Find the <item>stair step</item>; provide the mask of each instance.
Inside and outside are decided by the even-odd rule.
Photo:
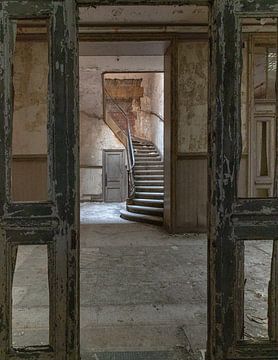
[[[122,210],[121,213],[121,217],[127,220],[141,222],[159,225],[162,225],[163,223],[163,217],[157,216],[148,215],[144,214],[138,214],[126,211],[127,210]]]
[[[164,190],[164,186],[136,186],[136,191],[141,192],[146,192],[150,193],[152,192],[156,193],[163,192]]]
[[[151,175],[149,176],[156,175],[164,175],[164,169],[158,169],[156,168],[152,170],[153,169],[136,169],[136,167],[134,172],[135,176],[140,176]]]
[[[133,148],[140,150],[145,150],[143,149],[150,150],[155,150],[156,152],[156,148],[152,145],[141,144],[139,145],[136,144],[132,146],[135,147]]]
[[[139,180],[135,179],[135,185],[140,186],[164,186],[164,182],[163,178],[162,180],[153,180],[147,179],[141,180],[141,179]]]
[[[136,191],[135,193],[135,197],[137,198],[144,199],[164,199],[164,192],[148,192]]]
[[[164,200],[158,199],[145,199],[135,198],[132,200],[133,204],[143,206],[154,207],[158,207],[163,208],[164,206]]]
[[[156,159],[162,160],[161,159],[158,153],[146,153],[140,154],[139,152],[139,154],[135,152],[135,157],[139,159],[137,160],[142,160],[142,161],[146,159],[148,160],[151,159],[157,160]]]
[[[159,155],[159,154],[156,150],[144,149],[141,150],[135,149],[135,155],[140,155],[144,156],[149,155]]]
[[[157,216],[163,216],[163,208],[159,207],[154,207],[135,205],[127,205],[127,210],[130,212],[142,214]]]
[[[152,164],[159,164],[159,163],[163,164],[163,162],[162,162],[160,157],[155,157],[157,158],[152,157],[148,158],[149,157],[139,158],[136,156],[135,157],[135,163],[139,165]]]
[[[147,170],[153,171],[157,170],[164,171],[164,166],[162,165],[144,165],[146,166],[140,165],[136,165],[135,168],[135,173],[138,169],[139,172],[140,170],[149,171]]]
[[[151,175],[153,174],[141,174],[137,175],[139,174],[135,175],[135,180],[138,181],[151,180],[164,181],[164,176],[163,174],[159,175],[155,174]]]

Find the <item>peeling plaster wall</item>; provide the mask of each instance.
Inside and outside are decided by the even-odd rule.
[[[163,119],[164,117],[164,74],[160,72],[159,73],[153,72],[151,73],[127,73],[107,74],[104,78],[111,79],[142,79],[141,87],[144,87],[144,94],[140,101],[140,109],[143,111],[139,111],[135,106],[133,110],[138,114],[133,129],[133,135],[140,138],[152,141],[156,146],[162,156],[164,151],[164,126],[163,121],[156,116],[149,113],[153,112],[158,115]]]
[[[15,93],[14,104],[13,129],[13,155],[47,154],[47,109],[48,75],[48,45],[44,42],[29,42],[18,41],[16,45],[14,57],[14,89]]]
[[[80,124],[81,134],[80,145],[81,181],[81,200],[88,200],[92,198],[102,198],[102,149],[123,149],[124,147],[104,121],[102,78],[102,74],[106,72],[123,72],[130,71],[134,72],[145,71],[163,71],[163,57],[157,56],[142,56],[138,57],[126,56],[117,57],[113,56],[80,56]]]
[[[205,42],[183,42],[179,44],[178,53],[179,80],[178,87],[178,116],[179,120],[178,125],[178,153],[207,152],[207,95],[208,73],[208,44]]]
[[[185,153],[207,153],[207,109],[208,103],[207,99],[208,95],[208,44],[205,42],[184,42],[179,44],[179,59],[178,63],[179,69],[179,92],[178,101],[179,105],[178,142],[178,152]],[[243,58],[242,95],[242,133],[243,153],[247,154],[247,63],[247,50],[243,48]]]
[[[48,106],[47,102],[48,96],[48,73],[49,69],[48,58],[48,46],[46,42],[17,41],[15,48],[13,66],[14,102],[13,125],[13,133],[12,152],[13,156],[12,167],[12,198],[16,201],[38,201],[47,200],[47,128]]]
[[[176,226],[178,232],[189,231],[206,231],[207,207],[207,122],[208,113],[207,111],[208,103],[208,43],[203,41],[181,41],[178,45],[178,97],[177,101],[178,111],[177,122],[178,134],[177,159],[178,157],[177,173],[176,196]],[[241,97],[242,95],[242,133],[243,153],[239,177],[239,196],[243,197],[247,196],[248,168],[248,152],[247,139],[248,134],[247,115],[247,87],[248,89],[247,67],[248,55],[245,48],[243,54],[244,64],[243,69]]]

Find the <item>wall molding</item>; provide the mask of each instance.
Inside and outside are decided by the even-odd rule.
[[[81,164],[80,167],[80,169],[103,169],[103,166],[101,165],[89,165]]]
[[[20,161],[47,161],[48,155],[46,154],[14,154],[16,155],[12,155],[12,160],[15,161],[19,162]]]
[[[183,160],[200,159],[206,159],[208,158],[208,154],[205,152],[194,152],[190,153],[184,152],[178,152],[177,156],[178,160]]]
[[[208,153],[204,152],[194,152],[190,153],[184,152],[178,152],[177,155],[177,159],[180,160],[185,160],[202,159],[208,159]],[[248,157],[248,153],[243,153],[242,156],[242,158],[246,158]]]

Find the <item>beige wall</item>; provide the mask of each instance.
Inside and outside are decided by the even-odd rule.
[[[103,73],[110,72],[123,72],[130,71],[134,72],[147,71],[163,71],[163,57],[155,56],[123,56],[119,57],[109,56],[80,56],[80,126],[81,130],[80,147],[81,177],[81,186],[80,190],[81,196],[81,200],[88,200],[92,198],[101,198],[102,194],[102,169],[98,167],[102,166],[102,151],[105,149],[123,149],[124,147],[107,125],[104,122],[102,78]]]
[[[178,138],[177,155],[176,188],[176,223],[175,228],[177,232],[192,231],[206,231],[207,221],[207,129],[208,83],[208,43],[205,41],[182,41],[178,43],[177,55],[178,54],[177,70],[178,88],[177,110],[178,108],[177,123]],[[239,177],[239,196],[243,197],[247,196],[248,172],[248,150],[247,139],[248,135],[247,116],[247,64],[248,58],[247,52],[245,49],[243,55],[244,63],[242,81],[242,133],[243,153]]]
[[[13,155],[12,172],[12,198],[16,201],[38,201],[47,200],[47,112],[48,74],[49,70],[48,59],[48,47],[46,42],[31,42],[17,41],[15,48],[13,67],[14,102],[13,125],[13,134],[12,151]]]
[[[26,42],[20,41],[16,43],[14,58],[14,89],[15,93],[14,104],[13,127],[13,154],[19,155],[20,154],[47,154],[47,100],[48,78],[48,48],[46,42]]]

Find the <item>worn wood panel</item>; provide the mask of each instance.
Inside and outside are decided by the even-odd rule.
[[[236,342],[238,324],[236,323],[235,302],[237,298],[238,285],[237,280],[237,250],[233,233],[233,227],[231,219],[236,193],[237,176],[239,169],[241,149],[240,136],[241,132],[240,113],[240,72],[241,66],[240,28],[235,13],[236,2],[228,0],[215,0],[211,10],[210,24],[211,28],[210,39],[210,52],[209,121],[209,210],[208,219],[209,223],[208,246],[209,259],[208,266],[209,281],[208,286],[208,340],[207,347],[209,360],[219,360],[226,359],[229,351]]]
[[[164,108],[164,115],[165,119],[164,124],[164,181],[165,185],[164,192],[165,192],[164,199],[164,227],[170,232],[175,232],[176,212],[175,184],[176,174],[176,162],[177,142],[175,141],[177,134],[176,100],[177,58],[177,46],[176,41],[174,38],[166,53],[164,59],[164,99],[165,103]]]
[[[89,6],[111,5],[122,5],[120,6],[127,5],[203,5],[205,6],[209,4],[209,0],[76,0],[78,5],[81,6],[86,6],[91,5]]]
[[[47,170],[48,172],[47,156],[25,156],[21,157],[17,157],[13,157],[12,168],[12,197],[13,201],[17,201],[21,202],[28,201],[46,201],[48,198],[48,177]]]
[[[176,190],[178,195],[176,201],[176,231],[181,233],[188,232],[207,232],[207,155],[197,154],[193,157],[189,153],[186,157],[179,154],[177,165],[177,181]]]
[[[77,13],[75,0],[47,1],[13,1],[2,1],[0,5],[0,57],[0,102],[4,105],[0,107],[0,165],[3,177],[0,187],[0,233],[1,263],[0,282],[1,286],[0,305],[0,359],[12,358],[70,360],[79,359],[79,220],[79,153],[78,104]],[[11,17],[35,17],[50,16],[50,81],[48,101],[48,156],[49,160],[48,175],[48,187],[49,201],[45,203],[10,203],[10,183],[12,123],[12,71],[13,37],[12,28],[8,22]],[[50,305],[50,346],[12,350],[11,337],[11,299],[12,281],[15,258],[13,249],[24,243],[32,244],[47,243],[49,252],[49,279],[51,292]]]
[[[248,16],[263,14],[265,16],[273,16],[275,12],[278,14],[278,5],[276,0],[246,0],[238,0],[238,5],[236,9],[237,12],[248,14]]]
[[[176,223],[176,230],[179,232],[207,232],[207,153],[178,153],[177,178],[177,200],[176,214],[177,218]],[[239,196],[242,197],[247,197],[247,187],[248,179],[247,175],[248,169],[248,162],[247,157],[244,156],[241,161],[239,176],[238,188]]]

